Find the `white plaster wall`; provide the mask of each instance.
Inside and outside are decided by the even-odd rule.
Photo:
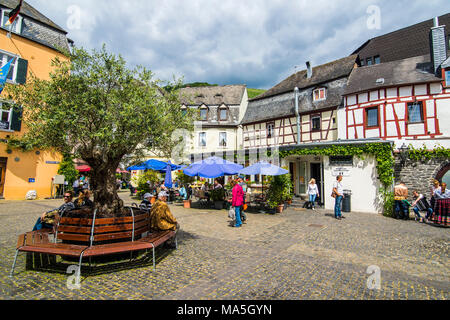
[[[344,140],[347,138],[347,134],[346,132],[347,128],[346,119],[346,113],[345,108],[339,108],[337,112],[337,120],[336,120],[338,131],[338,139]]]
[[[441,133],[446,137],[449,138],[450,136],[450,99],[441,99],[436,101],[437,117],[439,121],[439,125]]]
[[[377,178],[376,162],[373,156],[365,156],[365,160],[354,157],[353,167],[346,167],[350,169],[350,174],[348,177],[344,177],[342,182],[345,190],[352,190],[351,205],[352,212],[363,212],[377,214],[382,212],[382,206],[379,195],[381,184]],[[328,210],[334,210],[335,199],[331,197],[332,187],[337,178],[333,174],[333,169],[329,164],[329,157],[324,157],[324,171],[325,193],[326,201],[325,208]]]

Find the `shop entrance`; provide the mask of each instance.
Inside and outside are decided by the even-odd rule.
[[[323,184],[324,186],[323,179],[323,168],[322,163],[311,163],[310,166],[310,179],[314,178],[318,187],[318,189],[320,193],[320,202],[323,206],[324,202],[324,191]]]

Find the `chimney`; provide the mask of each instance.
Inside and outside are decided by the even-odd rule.
[[[441,65],[447,58],[446,54],[447,50],[445,32],[445,25],[439,26],[439,20],[437,16],[433,20],[433,26],[430,32],[430,43],[431,55],[430,55],[434,73],[437,75]]]
[[[306,62],[307,70],[307,78],[310,79],[312,77],[313,73],[310,61],[308,61]]]

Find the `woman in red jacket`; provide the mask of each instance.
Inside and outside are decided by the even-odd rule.
[[[244,193],[243,188],[238,184],[240,183],[236,183],[232,190],[232,206],[235,207],[235,215],[236,225],[233,227],[241,227],[242,223],[240,213],[241,213],[244,202]]]

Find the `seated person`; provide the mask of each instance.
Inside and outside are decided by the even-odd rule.
[[[440,199],[450,199],[450,190],[447,189],[447,185],[444,181],[442,184],[441,182],[441,187],[437,189],[436,190],[434,194],[435,198],[439,200]]]
[[[188,198],[187,192],[185,187],[184,185],[179,189],[179,193],[183,200],[187,200]]]
[[[152,195],[149,193],[145,193],[142,201],[139,207],[144,210],[148,210],[151,209],[152,206],[151,201]]]
[[[43,213],[41,217],[37,221],[32,231],[35,231],[43,229],[52,229],[59,216],[62,212],[69,211],[75,208],[73,201],[72,203],[73,195],[72,191],[69,191],[64,194],[64,204],[59,207],[59,208]]]
[[[413,193],[415,200],[411,206],[412,206],[416,216],[416,221],[419,220],[421,221],[419,222],[423,222],[423,218],[421,216],[419,212],[422,211],[427,212],[426,216],[426,220],[430,219],[433,213],[433,210],[428,202],[426,198],[423,194],[419,194],[416,190]]]
[[[223,188],[222,186],[216,178],[214,181],[214,188],[212,189],[216,189]]]
[[[95,206],[94,205],[93,201],[90,200],[91,193],[90,190],[86,190],[88,189],[81,191],[78,198],[74,201],[73,202],[76,208],[87,207],[85,206],[91,207]]]
[[[166,202],[168,194],[162,191],[158,196],[158,200],[154,204],[151,209],[150,220],[151,230],[156,231],[164,231],[169,230],[174,231],[177,233],[180,227],[176,219],[172,214],[169,207]],[[174,238],[166,242],[169,247],[173,248],[175,247]]]

